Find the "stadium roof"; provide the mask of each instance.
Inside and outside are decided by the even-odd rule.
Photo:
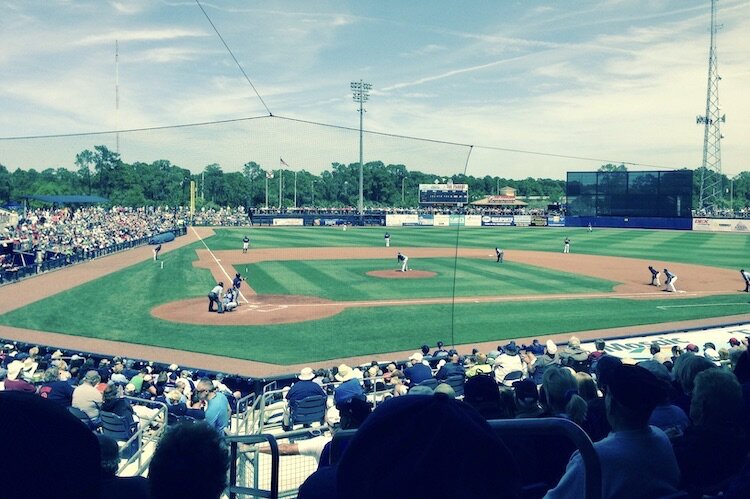
[[[61,195],[57,196],[51,195],[29,195],[21,197],[28,199],[32,199],[55,204],[85,204],[104,203],[109,201],[108,199],[98,196],[76,195]]]

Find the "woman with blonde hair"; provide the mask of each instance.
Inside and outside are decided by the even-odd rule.
[[[580,425],[584,422],[587,409],[586,401],[582,397],[578,395],[578,384],[576,378],[569,369],[556,367],[551,367],[544,372],[542,385],[546,399],[546,405],[550,410],[551,416],[555,416],[567,418]]]

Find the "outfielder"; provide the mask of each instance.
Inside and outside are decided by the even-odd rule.
[[[249,246],[250,239],[249,238],[246,234],[243,239],[242,249],[242,253],[247,253]]]
[[[385,246],[385,247],[389,247],[390,245],[390,236],[389,232],[386,232],[384,236]]]
[[[497,259],[497,263],[503,263],[504,257],[504,251],[501,249],[497,247],[495,248]]]
[[[564,246],[563,253],[569,253],[570,251],[570,240],[567,236],[564,241]]]
[[[740,271],[743,278],[745,282],[745,292],[750,292],[750,273],[743,269],[740,270]]]
[[[401,266],[401,271],[404,272],[409,270],[408,265],[408,256],[404,255],[400,252],[398,252],[397,259],[398,262],[401,263],[402,267]]]
[[[664,270],[664,274],[666,278],[665,283],[665,290],[672,292],[676,292],[674,284],[677,280],[677,276],[669,271],[666,267]]]
[[[660,279],[660,272],[652,266],[648,266],[648,268],[651,273],[652,277],[650,285],[661,286]]]
[[[158,255],[162,248],[161,244],[158,244],[153,250],[153,260],[156,261],[158,260]]]

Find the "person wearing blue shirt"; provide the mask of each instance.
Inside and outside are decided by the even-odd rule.
[[[312,381],[315,377],[314,371],[308,367],[304,367],[301,371],[298,377],[298,381],[293,384],[285,396],[289,409],[284,415],[284,426],[289,426],[290,420],[290,411],[294,410],[301,401],[308,397],[317,395],[326,396],[326,394],[322,387],[317,383]]]
[[[217,390],[212,381],[207,378],[201,378],[197,384],[196,389],[199,401],[203,403],[205,410],[205,419],[208,424],[222,434],[228,429],[229,423],[230,407],[227,399],[225,395]]]
[[[405,369],[404,374],[410,381],[410,386],[414,386],[426,380],[434,378],[433,377],[431,368],[423,363],[423,356],[420,352],[416,352],[409,357],[409,359],[412,363],[412,367]]]

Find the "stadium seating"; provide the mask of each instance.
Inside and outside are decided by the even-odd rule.
[[[133,438],[136,434],[138,427],[137,423],[133,421],[129,421],[125,418],[116,414],[104,411],[100,411],[102,433],[111,437],[118,442],[121,447],[121,456],[128,459],[138,451],[139,443],[138,438]]]

